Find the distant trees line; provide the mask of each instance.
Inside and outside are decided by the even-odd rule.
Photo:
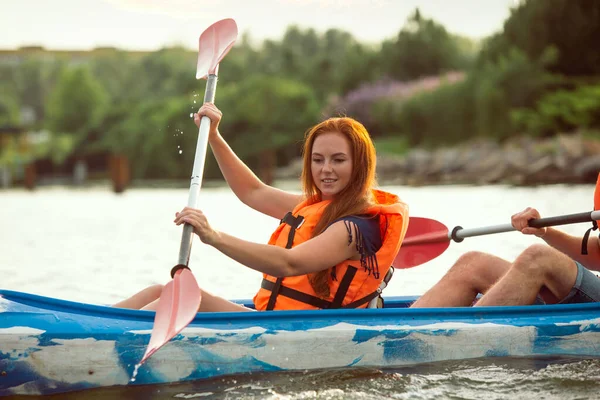
[[[473,137],[489,137],[499,140],[522,134],[545,136],[582,129],[591,132],[600,128],[600,53],[597,49],[600,36],[600,2],[585,0],[527,0],[513,8],[501,31],[480,43],[448,33],[443,26],[415,11],[396,36],[376,46],[360,43],[349,33],[334,29],[322,33],[293,26],[288,29],[281,40],[267,40],[257,47],[244,35],[222,63],[216,103],[225,112],[221,130],[234,148],[250,165],[267,169],[286,163],[297,154],[304,130],[326,116],[343,114],[356,117],[365,122],[376,139],[400,151],[412,145],[433,146],[458,143]],[[49,139],[38,144],[26,157],[49,157],[59,164],[74,152],[108,151],[128,156],[134,178],[189,178],[197,133],[190,116],[202,103],[204,84],[195,79],[196,52],[180,48],[167,48],[140,55],[116,49],[95,50],[82,62],[48,52],[32,52],[19,63],[0,63],[0,126],[20,125],[23,109],[32,111],[27,129],[50,131]],[[0,151],[0,163],[9,164],[20,150],[5,143]],[[205,177],[220,176],[210,157]]]

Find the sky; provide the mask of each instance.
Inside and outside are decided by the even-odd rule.
[[[377,43],[397,35],[409,15],[418,7],[423,15],[444,25],[448,31],[476,39],[483,38],[502,29],[503,23],[518,0],[215,0],[211,1],[201,0],[0,0],[0,49],[8,50],[26,46],[38,45],[53,50],[85,50],[107,46],[130,50],[155,50],[167,46],[180,45],[192,49],[196,48],[199,35],[209,25],[222,18],[234,18],[241,33],[248,33],[254,42],[259,43],[265,39],[280,39],[289,25],[296,25],[302,28],[313,28],[320,33],[332,27],[349,32],[359,41],[365,43]]]

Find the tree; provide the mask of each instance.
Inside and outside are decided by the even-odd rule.
[[[423,17],[417,8],[414,14],[410,16],[395,41],[385,41],[382,47],[382,54],[388,58],[386,71],[389,76],[401,80],[409,80],[425,76],[437,75],[447,71],[464,69],[469,65],[470,54],[464,52],[469,48],[465,44],[465,38],[458,38],[448,33],[445,28],[432,20]]]
[[[252,165],[260,168],[259,176],[269,182],[279,154],[283,154],[286,160],[299,155],[299,144],[306,129],[318,122],[319,104],[311,87],[300,82],[288,79],[263,76],[255,76],[222,91],[219,98],[219,106],[225,114],[222,122],[223,132],[227,132],[226,136],[237,153]]]
[[[512,47],[516,47],[525,53],[531,60],[536,60],[543,56],[549,47],[555,48],[558,53],[557,61],[548,67],[549,71],[570,76],[587,76],[600,74],[600,52],[596,51],[600,38],[600,2],[585,0],[528,0],[520,3],[517,7],[512,9],[510,17],[505,21],[503,32],[489,39],[485,45],[480,55],[480,61],[494,61],[509,51]]]
[[[106,111],[108,97],[104,89],[91,74],[87,67],[76,67],[71,69],[65,69],[57,85],[51,94],[47,108],[48,112],[47,128],[56,133],[67,133],[81,139],[93,128],[99,124]]]
[[[14,126],[19,125],[19,111],[18,106],[12,97],[0,95],[0,127],[5,126]]]

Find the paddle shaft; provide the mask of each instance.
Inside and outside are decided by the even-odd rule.
[[[210,118],[203,116],[200,124],[194,163],[193,168],[187,206],[191,208],[197,208],[199,192],[201,187],[207,151],[210,123]],[[193,226],[189,224],[185,223],[183,228],[178,261],[178,265],[188,265],[193,238]],[[204,103],[208,102],[213,103],[218,79],[216,73],[208,75],[204,99]]]
[[[430,243],[436,243],[450,241],[461,242],[464,238],[500,233],[515,231],[516,229],[510,224],[497,225],[477,228],[465,229],[459,226],[455,227],[451,232],[440,234],[442,233],[425,234],[409,238],[403,242],[403,246]],[[588,212],[536,219],[529,220],[529,227],[538,228],[588,222],[600,220],[600,210],[598,211]]]

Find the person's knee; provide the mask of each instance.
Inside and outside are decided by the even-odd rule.
[[[485,268],[487,261],[491,256],[486,253],[474,251],[469,252],[465,253],[458,258],[454,265],[450,268],[449,273],[456,275],[467,276],[472,276],[478,272],[481,268]]]
[[[544,276],[553,265],[558,257],[556,253],[557,251],[547,245],[539,244],[534,244],[526,249],[518,256],[513,265],[513,268],[533,276]]]
[[[156,284],[151,286],[146,289],[147,291],[151,296],[151,297],[156,298],[160,297],[161,294],[164,287],[164,285],[160,284]]]

